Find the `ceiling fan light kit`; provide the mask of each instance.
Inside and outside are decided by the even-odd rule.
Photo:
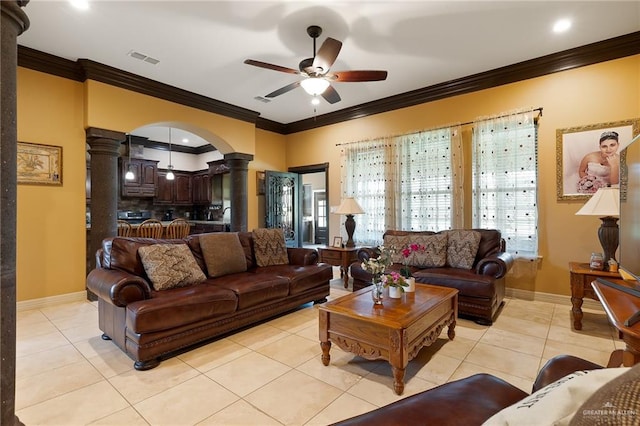
[[[326,79],[317,77],[310,77],[301,81],[300,84],[307,93],[312,96],[316,96],[320,95],[327,89],[330,84]]]
[[[342,42],[329,37],[324,40],[316,54],[316,40],[323,31],[319,26],[312,25],[307,28],[307,33],[313,40],[313,57],[304,59],[299,64],[299,70],[250,59],[244,60],[245,64],[251,65],[280,72],[299,75],[305,77],[303,80],[289,84],[266,95],[265,98],[272,98],[288,92],[300,86],[310,95],[315,97],[321,96],[332,105],[342,99],[331,84],[332,81],[339,82],[364,82],[385,80],[387,76],[387,71],[369,70],[340,71],[332,73],[329,72],[341,49]]]

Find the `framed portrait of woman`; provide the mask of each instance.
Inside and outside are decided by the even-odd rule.
[[[556,130],[557,190],[557,201],[587,199],[601,187],[611,186],[618,187],[624,179],[624,149],[640,131],[640,118],[621,121],[587,125]]]

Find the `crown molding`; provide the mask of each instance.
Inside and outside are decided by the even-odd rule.
[[[629,56],[640,54],[640,31],[621,36],[480,73],[415,90],[307,119],[285,124],[259,117],[259,113],[216,100],[114,68],[86,59],[80,59],[74,62],[22,46],[18,46],[18,65],[24,67],[78,81],[91,79],[129,90],[248,122],[255,123],[256,128],[285,135],[377,114],[489,88]]]
[[[141,145],[146,148],[164,151],[169,151],[169,144],[162,142],[158,142],[145,137],[134,135],[130,135],[132,144]],[[197,147],[192,147],[176,144],[172,144],[170,149],[174,152],[178,152],[197,155],[218,150],[210,144]],[[122,144],[128,143],[125,139]]]

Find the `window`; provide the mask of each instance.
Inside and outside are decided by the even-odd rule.
[[[367,213],[358,217],[354,238],[360,244],[374,245],[380,243],[384,231],[388,229],[421,230],[439,230],[451,228],[462,220],[461,201],[454,200],[454,190],[462,185],[461,164],[454,167],[454,157],[461,159],[460,130],[447,128],[369,141],[358,142],[345,145],[342,151],[342,186],[344,196],[353,196]]]
[[[537,228],[537,126],[531,112],[486,120],[474,123],[473,142],[473,226],[479,228],[499,229],[507,243],[507,250],[517,257],[534,259],[537,255],[538,239]]]

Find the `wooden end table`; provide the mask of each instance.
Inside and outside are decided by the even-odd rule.
[[[625,326],[624,323],[629,317],[640,309],[640,298],[634,296],[612,287],[593,281],[591,285],[596,294],[603,306],[610,322],[618,331],[619,337],[626,343],[626,347],[623,351],[618,350],[614,351],[611,356],[608,367],[618,367],[621,361],[623,366],[630,367],[640,362],[640,322],[630,326]],[[629,283],[619,279],[610,279],[610,281],[630,287]]]
[[[344,280],[344,288],[348,288],[349,278],[348,272],[350,264],[357,260],[357,253],[358,247],[347,248],[335,247],[331,247],[327,246],[327,247],[318,248],[320,262],[329,264],[340,267],[341,275]]]
[[[582,310],[583,300],[585,296],[594,300],[598,300],[592,288],[591,284],[596,278],[601,277],[607,279],[620,279],[619,272],[613,272],[597,270],[593,270],[589,268],[589,263],[569,262],[570,278],[572,311],[573,325],[575,330],[581,330],[583,314]]]
[[[344,350],[370,360],[385,359],[391,364],[394,378],[394,392],[400,396],[404,390],[404,374],[408,362],[416,356],[422,347],[431,345],[439,336],[444,327],[448,326],[448,338],[453,340],[455,336],[455,328],[458,308],[458,290],[444,287],[416,284],[415,292],[403,294],[402,299],[392,299],[385,297],[382,307],[374,307],[370,288],[365,288],[318,306],[319,310],[319,335],[322,352],[322,361],[325,366],[329,365],[331,344],[334,343]]]

